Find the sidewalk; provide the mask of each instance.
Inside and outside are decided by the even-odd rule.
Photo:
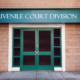
[[[61,72],[47,71],[22,71],[20,72],[0,72],[0,80],[80,80],[80,72]]]

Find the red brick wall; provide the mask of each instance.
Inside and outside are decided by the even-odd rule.
[[[0,24],[0,71],[8,71],[8,41],[9,33],[8,35],[9,29],[8,24]]]
[[[80,24],[66,24],[66,67],[67,71],[80,71]]]
[[[80,0],[0,0],[0,8],[80,8]]]

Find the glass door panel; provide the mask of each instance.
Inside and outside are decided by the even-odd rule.
[[[23,65],[35,65],[35,56],[34,56],[28,55],[30,56],[23,56]]]
[[[51,51],[51,46],[50,35],[50,31],[39,31],[39,51]]]
[[[23,51],[29,51],[32,52],[30,51],[35,51],[35,31],[24,31],[23,34]]]
[[[40,55],[39,58],[39,65],[51,65],[51,56],[45,55],[47,56],[43,55]]]

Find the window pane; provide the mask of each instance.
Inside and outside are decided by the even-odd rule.
[[[60,58],[54,58],[54,65],[56,66],[60,66]]]
[[[49,56],[39,56],[39,65],[51,65],[51,57]]]
[[[20,39],[14,39],[14,47],[20,47]]]
[[[54,55],[56,56],[60,56],[60,48],[54,48]]]
[[[51,47],[50,48],[51,44],[50,33],[50,31],[39,31],[39,51],[50,51]]]
[[[14,36],[16,37],[20,37],[20,29],[14,29]]]
[[[14,58],[14,66],[19,66],[20,64],[20,58]]]
[[[60,37],[60,29],[54,29],[54,37]]]
[[[54,46],[60,46],[60,39],[58,38],[54,38]]]
[[[24,56],[23,59],[23,65],[35,65],[35,56]]]
[[[35,31],[24,31],[23,34],[23,50],[26,51],[35,51]]]
[[[14,48],[14,56],[20,56],[20,48]]]

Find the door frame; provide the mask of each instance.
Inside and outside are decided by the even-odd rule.
[[[36,47],[37,44],[38,44],[38,46],[39,46],[39,31],[50,31],[52,33],[50,34],[50,41],[52,42],[50,44],[51,44],[50,46],[51,46],[51,54],[50,55],[51,55],[51,65],[50,66],[45,65],[45,66],[39,66],[39,56],[35,56],[35,66],[36,66],[36,69],[35,68],[32,68],[31,70],[44,70],[44,68],[47,70],[48,69],[48,70],[54,70],[54,59],[53,59],[53,28],[33,28],[31,29],[31,28],[23,28],[21,29],[21,41],[20,41],[20,44],[21,44],[20,46],[21,46],[21,50],[20,51],[21,51],[21,54],[20,54],[20,71],[23,71],[23,70],[30,70],[31,67],[34,67],[34,66],[26,66],[24,68],[28,68],[28,69],[22,69],[23,63],[22,61],[23,61],[23,55],[22,54],[23,53],[23,31],[35,31],[35,52],[37,50],[39,51],[39,47],[38,47],[38,49]],[[42,67],[44,67],[43,69]],[[46,54],[46,55],[48,55]],[[37,43],[36,43],[37,42]],[[37,61],[38,60],[38,61]],[[38,69],[37,69],[38,68]]]
[[[48,24],[50,23],[42,24],[43,23],[37,24],[26,24],[22,23],[24,24],[14,23],[16,24],[10,23],[9,26],[9,40],[8,53],[8,71],[20,71],[20,67],[12,67],[12,47],[13,43],[12,45],[13,41],[12,38],[13,40],[13,28],[61,28],[61,31],[62,35],[61,33],[62,38],[61,36],[62,42],[61,40],[62,48],[62,67],[54,67],[54,71],[66,71],[66,61],[65,48],[65,24],[54,24],[52,23]]]

